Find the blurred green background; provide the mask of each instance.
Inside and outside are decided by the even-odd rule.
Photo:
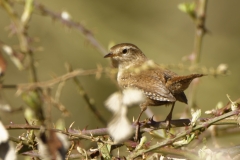
[[[51,10],[56,12],[67,11],[71,16],[73,20],[79,22],[92,31],[96,39],[107,49],[110,42],[120,43],[125,42],[129,42],[137,45],[148,57],[158,63],[165,64],[173,64],[184,63],[188,66],[188,62],[183,62],[182,57],[190,54],[193,49],[194,34],[195,30],[193,21],[185,14],[178,10],[178,4],[185,1],[172,1],[154,0],[148,1],[130,0],[132,1],[124,0],[119,1],[105,0],[97,1],[89,0],[85,1],[75,0],[68,1],[64,0],[42,0],[41,3],[45,5]],[[210,32],[204,37],[201,60],[201,66],[212,67],[216,68],[220,63],[227,63],[232,74],[228,76],[215,78],[211,76],[203,77],[197,91],[197,103],[203,112],[210,109],[214,108],[219,101],[222,101],[225,105],[228,101],[226,94],[230,95],[232,100],[239,98],[240,88],[239,82],[240,78],[239,70],[240,46],[240,11],[239,9],[240,1],[210,0],[207,7],[206,27]],[[43,47],[44,51],[35,53],[35,58],[37,62],[37,73],[41,81],[48,80],[67,73],[63,63],[68,62],[75,68],[94,69],[98,63],[105,67],[111,66],[108,60],[103,58],[103,55],[90,45],[79,31],[67,27],[57,21],[36,12],[32,17],[29,30],[29,35],[40,40],[33,45],[36,47]],[[90,111],[86,106],[85,102],[78,92],[75,85],[72,81],[67,81],[64,87],[60,100],[67,108],[71,112],[70,116],[65,118],[67,127],[75,120],[74,127],[81,129],[87,126],[91,129],[98,127],[104,127]],[[84,76],[79,78],[89,96],[93,98],[96,104],[97,108],[108,121],[112,117],[111,113],[105,109],[104,102],[111,93],[118,90],[116,86],[105,74],[97,81],[94,76]],[[6,74],[4,78],[4,84],[10,84],[27,83],[29,79],[27,71],[18,71],[6,55],[4,55],[8,64]],[[17,37],[9,37],[8,32],[4,29],[10,24],[9,17],[1,7],[0,12],[0,39],[6,43],[13,46],[17,44]],[[3,98],[13,107],[18,107],[24,105],[23,101],[15,95],[15,90],[2,90]],[[11,122],[16,123],[25,123],[22,112],[10,116],[6,114],[0,116],[6,124]],[[164,119],[170,108],[162,107],[152,107],[154,114],[159,116]],[[178,118],[183,111],[185,106],[177,102],[174,112],[174,118]],[[130,120],[139,114],[140,110],[138,107],[129,109],[128,116]],[[61,117],[60,113],[57,109],[53,109],[53,121]],[[190,74],[187,71],[173,70],[179,74]],[[237,142],[233,140],[226,143],[229,145]],[[22,6],[20,5],[15,7],[21,12]]]

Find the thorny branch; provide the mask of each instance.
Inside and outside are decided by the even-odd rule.
[[[240,113],[240,110],[235,110],[217,117],[210,119],[208,121],[190,128],[183,132],[177,134],[174,138],[167,140],[164,141],[160,143],[153,145],[147,149],[145,149],[135,152],[131,154],[126,158],[130,158],[129,159],[135,158],[149,152],[151,152],[162,147],[166,146],[171,145],[178,140],[185,137],[186,136],[191,134],[198,130],[199,131],[204,130],[210,126],[215,124],[217,122],[232,116],[237,115]]]
[[[66,134],[82,135],[93,136],[101,136],[108,135],[108,133],[107,128],[102,128],[90,130],[82,130],[82,131],[69,128],[66,132],[56,129],[52,129],[53,131],[60,132]],[[164,121],[157,122],[150,120],[146,121],[148,122],[142,121],[144,122],[140,122],[141,126],[142,127],[144,132],[148,132],[153,130],[154,129],[166,129],[167,127],[166,122]],[[28,129],[35,130],[39,130],[40,128],[40,126],[25,124],[11,124],[9,125],[5,125],[5,128],[9,130],[18,129],[23,129],[30,130]],[[179,119],[177,120],[171,120],[170,123],[171,124],[173,128],[178,127],[184,127],[188,125],[189,125],[190,121],[189,119]],[[135,126],[133,123],[133,128],[135,128]],[[145,128],[150,128],[148,129],[143,129]]]
[[[154,151],[164,146],[168,146],[190,134],[194,133],[199,134],[203,131],[209,127],[213,125],[225,125],[225,123],[222,123],[222,119],[223,121],[227,118],[236,115],[240,114],[240,110],[235,110],[213,118],[207,119],[206,120],[200,119],[200,120],[196,126],[191,126],[187,129],[179,133],[178,133],[174,136],[172,135],[173,138],[164,141],[151,146],[149,146],[149,148],[136,151],[134,151],[126,158],[129,159],[135,158],[146,153]],[[104,142],[104,143],[113,145],[114,143],[107,141],[102,140],[101,137],[97,137],[99,136],[108,135],[107,129],[105,128],[96,129],[92,130],[81,130],[83,131],[75,130],[74,130],[70,128],[66,131],[65,131],[57,129],[50,129],[53,130],[53,131],[68,135],[69,136],[69,140],[80,139],[85,139],[97,142],[99,141]],[[14,129],[40,130],[40,126],[34,126],[26,124],[10,124],[12,125],[8,125],[4,126],[9,130]],[[233,119],[232,125],[233,124],[238,125],[238,122],[239,123],[237,119]],[[142,131],[147,132],[149,132],[148,128],[147,130],[143,129]],[[30,145],[26,142],[22,143],[25,145]],[[187,125],[184,123],[182,123],[182,127],[183,126]],[[154,129],[159,129],[163,127],[158,127]],[[199,133],[196,133],[196,131],[199,131]],[[161,153],[161,150],[157,151]],[[149,126],[153,126],[155,125],[151,125]],[[161,126],[163,125],[159,125],[157,126]],[[177,121],[179,120],[174,120]],[[151,123],[153,122],[148,122]],[[162,123],[164,122],[159,122]]]

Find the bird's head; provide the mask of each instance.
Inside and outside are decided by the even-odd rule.
[[[140,65],[146,61],[147,59],[146,57],[138,47],[132,44],[128,43],[120,43],[122,44],[118,44],[110,48],[110,53],[109,53],[103,57],[106,58],[111,57],[113,64],[114,67],[123,68],[128,68],[133,66]]]

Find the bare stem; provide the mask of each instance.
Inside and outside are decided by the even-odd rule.
[[[97,109],[97,106],[96,108],[95,104],[87,94],[84,89],[81,83],[77,78],[78,77],[73,77],[73,80],[77,87],[80,94],[83,98],[87,104],[88,107],[92,112],[98,119],[102,124],[106,126],[107,125],[107,121],[105,120]],[[68,72],[72,72],[73,71],[71,66],[68,64],[67,66]]]
[[[52,86],[64,81],[65,81],[77,76],[91,75],[95,75],[100,72],[97,69],[87,70],[78,69],[71,72],[67,73],[64,75],[58,77],[54,79],[42,82],[31,83],[21,84],[16,85],[20,93],[24,91],[33,90],[37,88],[43,88],[41,89],[52,87]],[[7,89],[8,88],[14,87],[14,85],[7,85]],[[103,70],[102,72],[104,72]]]
[[[193,65],[197,65],[198,64],[200,60],[202,44],[203,36],[205,35],[206,31],[205,22],[206,14],[207,4],[207,0],[197,0],[196,3],[196,8],[195,12],[196,17],[195,22],[196,27],[195,32],[195,36],[193,52],[194,59],[193,57],[192,63]]]
[[[205,22],[207,5],[207,0],[196,0],[196,4],[195,15],[196,15],[195,20],[195,33],[194,44],[191,61],[193,67],[197,66],[198,65],[200,61],[202,44],[203,38],[206,32]],[[196,91],[198,84],[198,79],[197,79],[193,81],[190,88],[192,89],[189,92],[189,103],[190,108],[194,108],[195,107]]]

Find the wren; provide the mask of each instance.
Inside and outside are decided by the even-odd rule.
[[[154,67],[149,69],[143,70],[139,73],[134,72],[131,68],[138,68],[145,64],[149,60],[140,49],[136,45],[128,43],[122,43],[114,46],[110,49],[110,53],[104,56],[104,58],[110,57],[112,61],[114,67],[118,68],[117,80],[119,85],[122,89],[130,87],[135,88],[142,90],[146,97],[145,102],[140,105],[141,109],[141,112],[138,118],[138,122],[142,113],[146,110],[147,106],[157,106],[173,104],[171,110],[166,119],[169,122],[172,118],[172,114],[174,106],[176,101],[179,101],[187,104],[187,99],[184,90],[186,90],[191,82],[195,78],[202,77],[204,74],[193,74],[184,76],[180,76],[170,70],[164,69],[158,66]]]

